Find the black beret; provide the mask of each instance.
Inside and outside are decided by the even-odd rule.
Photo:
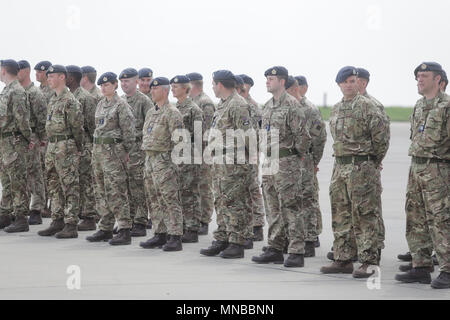
[[[184,75],[179,75],[177,76],[176,76],[170,80],[170,84],[176,83],[174,84],[183,83],[181,84],[189,83],[191,79]]]
[[[336,81],[338,84],[344,82],[351,76],[357,76],[358,74],[357,70],[355,67],[351,66],[346,66],[339,70],[339,71],[336,77]]]
[[[288,79],[285,85],[285,88],[288,89],[293,86],[296,81],[296,79],[292,76],[288,76]]]
[[[19,62],[18,60],[19,68],[20,70],[28,68],[32,68],[31,67],[28,61],[24,60],[20,60]]]
[[[47,75],[49,74],[58,73],[62,73],[66,75],[67,77],[67,68],[62,65],[53,65],[49,67],[46,73]]]
[[[8,60],[1,60],[0,63],[2,67],[10,67],[14,68],[18,71],[20,70],[20,66],[19,65],[16,61],[11,59],[6,59]]]
[[[235,75],[236,82],[239,86],[243,86],[244,84],[244,80],[239,75]]]
[[[279,66],[275,66],[265,71],[264,76],[284,76],[288,77],[289,75],[288,71],[285,67]]]
[[[251,88],[254,84],[254,82],[252,78],[245,74],[240,74],[242,75],[239,75],[243,80],[245,84],[247,84],[251,86]]]
[[[295,78],[300,86],[303,85],[308,85],[306,77],[302,76],[296,76]]]
[[[152,78],[153,76],[153,71],[149,68],[143,68],[141,69],[140,69],[138,73],[139,79],[146,77]]]
[[[357,68],[358,76],[358,78],[362,78],[365,79],[370,80],[370,75],[369,71],[365,70],[367,69],[361,68]]]
[[[191,81],[199,81],[203,80],[203,78],[201,74],[200,73],[192,72],[194,73],[190,73],[186,75],[190,80]]]
[[[213,79],[214,81],[227,80],[232,81],[236,81],[236,79],[234,75],[231,71],[227,70],[219,70],[213,73]]]
[[[73,65],[69,65],[67,66],[66,67],[67,73],[77,73],[81,75],[82,75],[82,71],[80,67]]]
[[[43,71],[47,71],[48,69],[52,64],[51,62],[47,61],[42,61],[35,65],[34,70]]]
[[[157,77],[151,82],[150,87],[157,86],[166,85],[170,85],[170,82],[168,78],[164,77]]]
[[[120,73],[119,78],[119,79],[123,79],[132,78],[138,76],[138,73],[136,69],[132,68],[127,68]]]
[[[95,68],[91,66],[85,66],[81,67],[82,74],[91,73],[95,73],[97,72]]]
[[[106,83],[108,82],[112,83],[117,81],[117,76],[115,73],[111,72],[107,72],[103,74],[98,78],[97,85],[101,85]]]
[[[424,62],[418,66],[415,70],[414,73],[415,77],[417,77],[418,72],[422,72],[431,71],[437,72],[442,74],[443,68],[442,70],[442,66],[438,63],[434,62]]]

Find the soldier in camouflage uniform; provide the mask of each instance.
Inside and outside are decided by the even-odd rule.
[[[302,81],[302,85],[304,85],[302,77],[296,78],[289,76],[287,87],[287,92],[297,99],[300,103],[300,106],[306,117],[308,131],[311,137],[311,147],[303,159],[301,159],[302,177],[302,197],[300,202],[304,214],[305,232],[305,257],[315,257],[315,241],[318,241],[319,233],[321,229],[321,218],[320,208],[318,202],[318,187],[316,183],[316,172],[319,163],[322,157],[326,141],[326,127],[318,108],[313,105],[306,97],[301,95],[301,87],[298,81]]]
[[[415,282],[431,284],[432,287],[437,289],[450,288],[450,100],[449,96],[441,92],[440,83],[443,77],[442,68],[437,62],[425,62],[418,66],[414,71],[418,84],[418,91],[423,97],[416,103],[411,120],[411,145],[409,149],[409,154],[412,158],[409,175],[406,198],[406,237],[412,257],[412,269],[405,273],[396,275],[396,280],[408,283]],[[441,274],[431,282],[430,270],[433,266],[431,255],[434,246]]]
[[[213,89],[217,97],[221,99],[220,112],[215,116],[212,127],[214,131],[210,132],[208,146],[214,148],[216,160],[222,160],[223,164],[215,164],[215,174],[218,181],[219,196],[220,200],[217,209],[217,217],[219,228],[213,233],[216,240],[208,249],[202,249],[200,253],[207,256],[214,256],[220,253],[220,257],[228,259],[244,258],[244,246],[249,226],[251,222],[251,212],[249,206],[250,193],[248,187],[252,181],[251,168],[248,160],[254,156],[256,162],[257,154],[249,155],[249,143],[243,135],[254,134],[256,145],[256,132],[253,127],[250,112],[250,108],[244,98],[239,95],[235,89],[236,85],[236,79],[232,72],[224,69],[213,73]],[[237,141],[242,141],[235,146],[234,139],[226,139],[226,130],[234,130]],[[247,156],[243,164],[239,163],[239,154]],[[219,155],[222,150],[222,156]]]
[[[341,102],[334,106],[330,118],[330,128],[334,141],[333,145],[335,162],[330,188],[330,194],[332,213],[332,224],[334,236],[334,250],[335,260],[331,265],[320,268],[322,273],[352,273],[355,278],[368,278],[374,273],[368,270],[370,266],[379,265],[379,255],[378,227],[380,216],[377,183],[377,171],[388,150],[390,137],[389,125],[378,108],[372,101],[360,95],[358,89],[356,68],[348,66],[341,69],[336,77],[336,81],[344,96]],[[353,264],[351,259],[357,253],[361,266],[353,272]],[[356,248],[352,240],[352,232],[356,239]]]
[[[155,106],[147,114],[143,130],[143,140],[142,149],[146,151],[145,172],[145,178],[147,190],[152,207],[150,211],[154,229],[154,237],[140,244],[142,248],[155,248],[163,246],[163,251],[182,251],[182,245],[181,238],[183,234],[183,216],[179,192],[180,188],[178,168],[172,160],[172,152],[175,144],[172,140],[172,134],[183,132],[183,117],[178,109],[170,104],[168,98],[170,82],[166,77],[158,77],[153,80],[151,87],[152,96]]]
[[[98,103],[103,97],[100,90],[95,84],[97,75],[97,71],[91,66],[83,66],[85,67],[81,67],[82,74],[82,78],[80,83],[81,87],[82,87],[86,90],[94,97],[97,106]]]
[[[289,73],[285,67],[277,66],[269,69],[265,72],[267,89],[274,96],[265,104],[262,125],[269,135],[273,129],[279,131],[279,142],[267,142],[269,157],[265,162],[265,166],[271,161],[277,161],[279,165],[279,170],[263,177],[263,186],[270,216],[268,219],[269,223],[269,247],[262,255],[253,257],[252,261],[259,263],[284,263],[284,267],[303,267],[305,249],[304,236],[304,217],[298,200],[301,196],[302,171],[300,165],[300,159],[305,157],[310,147],[311,139],[307,129],[307,123],[305,115],[301,109],[298,101],[286,92],[285,88]],[[285,261],[282,252],[285,246],[286,236],[288,240],[288,257]],[[271,160],[272,156],[277,154],[278,150],[279,159]]]
[[[198,234],[200,235],[204,235],[208,234],[209,225],[215,207],[214,203],[213,184],[213,166],[204,163],[200,165],[199,171],[200,179],[199,184],[201,216],[201,227]],[[203,78],[201,74],[193,72],[186,75],[190,80],[191,88],[189,95],[193,100],[193,102],[199,106],[203,113],[203,126],[206,133],[211,127],[216,107],[213,102],[203,91]],[[203,149],[207,146],[206,142],[204,142]]]
[[[27,153],[27,163],[28,187],[31,194],[30,216],[28,221],[30,225],[35,225],[42,224],[41,212],[45,209],[45,203],[46,199],[44,181],[44,174],[42,170],[42,166],[40,154],[40,143],[46,141],[46,133],[45,128],[47,109],[47,103],[45,98],[41,91],[31,82],[30,75],[30,65],[26,60],[18,61],[20,69],[18,76],[18,80],[27,93],[27,99],[29,104],[30,116],[30,126],[32,131],[32,135],[37,145]]]
[[[91,242],[109,241],[109,245],[131,245],[131,237],[130,230],[132,226],[132,221],[130,215],[128,188],[127,163],[129,159],[129,154],[135,143],[135,121],[131,108],[117,93],[118,84],[117,75],[108,71],[99,78],[97,84],[101,86],[101,90],[104,97],[98,104],[95,115],[96,128],[94,134],[94,144],[92,158],[94,177],[96,182],[94,186],[97,210],[101,218],[98,226],[100,230],[85,239]],[[113,238],[113,230],[116,220],[119,228],[117,235]]]
[[[147,96],[153,102],[151,94],[150,85],[153,79],[153,71],[149,68],[143,68],[139,70],[138,75],[138,79],[139,91]]]
[[[141,237],[146,236],[146,229],[148,217],[148,210],[144,182],[145,152],[141,150],[142,140],[142,131],[147,112],[154,107],[152,101],[143,93],[137,90],[138,78],[138,73],[134,68],[129,68],[122,71],[119,77],[122,89],[125,94],[122,98],[127,101],[131,108],[135,119],[136,140],[134,145],[130,152],[130,160],[127,167],[129,176],[130,212],[133,223],[133,227],[131,233],[131,237]]]
[[[82,70],[77,66],[70,65],[66,67],[68,74],[66,84],[79,103],[84,120],[83,126],[84,132],[84,138],[83,151],[80,160],[79,170],[80,190],[80,212],[79,216],[82,220],[78,226],[78,231],[85,231],[96,230],[96,220],[98,220],[98,215],[95,208],[94,186],[94,181],[92,167],[92,160],[93,136],[95,129],[95,114],[97,105],[96,100],[87,90],[80,86],[82,75]]]
[[[27,152],[35,147],[35,141],[30,128],[29,119],[30,115],[26,92],[17,79],[17,75],[19,71],[19,66],[17,62],[13,60],[2,60],[0,63],[1,67],[0,72],[0,81],[6,84],[0,95],[0,169],[0,173],[2,180],[3,191],[8,197],[8,192],[5,192],[5,187],[9,189],[9,199],[4,199],[2,193],[2,199],[0,209],[0,229],[4,229],[7,233],[24,232],[29,231],[29,225],[26,217],[30,203],[29,194],[27,186],[27,177],[26,156]],[[13,223],[11,213],[15,219]]]
[[[179,75],[171,79],[172,94],[178,101],[176,106],[182,115],[183,119],[184,127],[189,133],[188,139],[191,146],[191,156],[188,160],[191,162],[179,164],[180,178],[180,192],[182,207],[184,227],[184,233],[182,239],[182,243],[194,243],[198,242],[198,232],[201,226],[200,222],[202,216],[200,208],[200,204],[199,181],[201,178],[199,174],[200,165],[196,163],[194,158],[197,154],[202,160],[202,154],[200,149],[201,144],[196,148],[194,141],[194,137],[202,138],[203,116],[202,111],[193,101],[188,95],[191,87],[189,78],[183,75]]]
[[[80,108],[80,104],[66,86],[67,72],[66,67],[59,65],[52,65],[47,72],[49,83],[55,93],[50,100],[48,108],[46,124],[46,131],[49,143],[47,150],[45,163],[49,196],[51,200],[52,222],[49,228],[37,232],[41,236],[51,236],[56,235],[57,239],[78,238],[77,225],[79,220],[80,204],[80,194],[79,171],[80,157],[83,150],[83,124],[84,118]]]

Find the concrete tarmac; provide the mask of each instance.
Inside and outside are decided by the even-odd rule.
[[[39,237],[36,233],[49,225],[51,219],[44,219],[44,225],[31,227],[28,233],[10,234],[0,231],[0,299],[190,299],[249,299],[253,300],[266,299],[270,300],[287,299],[450,299],[450,290],[433,290],[430,285],[416,284],[401,284],[393,280],[401,262],[397,260],[397,254],[408,251],[405,235],[405,220],[404,203],[410,159],[407,154],[409,143],[409,123],[392,123],[391,128],[391,145],[383,166],[382,176],[383,188],[383,212],[386,229],[386,248],[383,252],[379,277],[380,281],[372,280],[369,287],[366,280],[356,280],[350,275],[324,275],[319,272],[320,267],[329,263],[326,256],[332,245],[331,217],[328,190],[333,164],[331,143],[333,138],[329,135],[319,174],[320,189],[320,202],[324,224],[323,233],[320,237],[321,247],[316,250],[316,257],[306,259],[304,268],[287,269],[282,265],[257,265],[250,260],[252,256],[259,255],[266,241],[255,243],[254,249],[246,251],[244,259],[228,260],[217,257],[204,257],[199,254],[199,250],[209,246],[212,240],[212,232],[216,225],[214,220],[210,225],[210,235],[201,237],[198,244],[184,244],[181,252],[167,253],[160,250],[144,250],[139,247],[139,242],[148,239],[152,234],[145,238],[134,238],[131,246],[113,247],[106,243],[89,243],[84,238],[94,232],[79,232],[79,239],[63,240]],[[80,289],[70,289],[77,283],[69,266],[79,266]],[[438,274],[437,269],[431,277],[435,278]],[[265,238],[268,231],[265,226]]]

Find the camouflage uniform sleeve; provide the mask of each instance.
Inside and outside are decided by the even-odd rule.
[[[83,144],[83,129],[84,119],[83,115],[81,111],[81,106],[79,102],[74,98],[68,100],[65,110],[68,124],[69,124],[71,132],[74,137],[77,148],[79,152],[82,152]]]
[[[173,134],[174,131],[178,129],[183,129],[184,127],[183,121],[183,117],[180,112],[170,111],[169,115],[167,119],[168,123],[168,128],[170,133]]]
[[[298,107],[291,107],[289,111],[288,116],[287,122],[291,130],[293,136],[294,142],[294,148],[299,152],[300,156],[304,156],[310,149],[311,143],[311,137],[307,129],[307,121],[304,112]]]
[[[316,111],[316,120],[312,123],[313,127],[312,129],[316,134],[315,138],[312,141],[312,152],[314,164],[317,167],[322,158],[327,138],[326,125],[321,116],[320,111]]]
[[[196,108],[192,108],[193,112],[192,117],[193,117],[194,129],[195,131],[195,123],[198,122],[203,123],[203,114],[202,110],[198,107],[194,107]],[[202,135],[206,130],[205,125],[204,127],[202,124]]]
[[[146,98],[146,103],[144,104],[143,109],[144,123],[145,121],[146,116],[148,112],[148,111],[155,108],[155,107],[151,99],[149,97],[147,100]]]
[[[123,140],[123,144],[126,152],[129,152],[133,146],[136,139],[135,127],[134,122],[135,124],[135,119],[133,114],[129,105],[124,101],[118,108],[119,125],[121,129],[122,133]]]
[[[31,103],[32,106],[34,106],[34,110],[33,111],[37,120],[36,127],[36,134],[41,141],[47,140],[46,139],[46,132],[45,128],[47,112],[47,101],[45,97],[41,92],[37,90],[35,94],[33,96]]]
[[[85,106],[86,110],[85,111],[85,125],[88,133],[90,137],[93,137],[95,129],[96,129],[95,118],[96,109],[97,105],[96,100],[93,96],[89,95],[86,98],[85,102]]]
[[[207,129],[211,128],[215,112],[215,106],[209,103],[205,105],[203,109],[203,117],[206,130]]]
[[[31,141],[31,130],[29,122],[30,116],[30,112],[29,108],[28,97],[24,90],[23,92],[17,92],[11,96],[12,110],[17,127],[25,138],[26,140]]]
[[[241,129],[244,133],[248,130],[253,129],[252,121],[250,111],[250,107],[246,104],[241,106],[239,105],[235,106],[233,110],[233,121],[234,129],[237,130]],[[249,139],[245,138],[245,147],[248,152],[250,150],[249,143]]]
[[[376,109],[376,106],[373,105],[371,114],[369,114],[369,128],[371,133],[373,149],[374,149],[374,156],[376,156],[376,164],[380,165],[385,156],[389,147],[390,137],[390,126],[381,112]]]

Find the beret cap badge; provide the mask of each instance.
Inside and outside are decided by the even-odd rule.
[[[105,82],[109,79],[106,77],[104,77],[103,80]]]
[[[52,68],[51,66],[48,70],[51,72],[55,71],[54,70],[53,66]]]
[[[178,78],[175,78],[174,81],[176,83],[179,81]]]
[[[427,69],[427,65],[426,64],[422,64],[421,67],[422,71],[423,70]]]
[[[278,74],[277,73],[277,72],[274,68],[271,73],[274,75]]]
[[[43,65],[39,68],[44,71],[45,69],[45,65],[44,67]]]
[[[158,81],[155,80],[153,83],[154,86],[157,86],[158,85]]]

